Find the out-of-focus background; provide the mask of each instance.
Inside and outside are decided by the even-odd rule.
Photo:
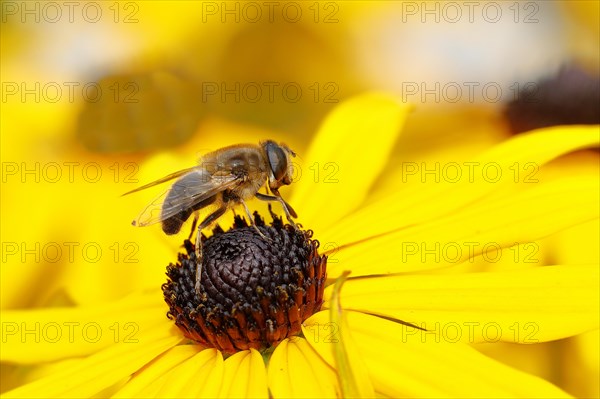
[[[452,148],[462,155],[473,153],[528,127],[527,122],[507,120],[507,104],[544,93],[541,82],[566,74],[597,85],[600,60],[599,2],[595,1],[497,1],[453,2],[381,1],[221,2],[159,1],[1,1],[1,80],[2,233],[1,308],[21,308],[102,302],[138,289],[158,286],[184,235],[166,238],[157,226],[136,230],[128,224],[158,192],[120,198],[120,194],[174,171],[192,166],[201,154],[229,144],[272,138],[287,142],[301,157],[327,112],[350,96],[370,90],[386,90],[417,106],[389,164]],[[577,396],[598,395],[597,378],[580,379],[554,375],[555,381]],[[598,355],[588,360],[587,340],[564,343],[597,373]],[[556,368],[539,369],[544,360],[525,365],[546,378],[556,373]],[[368,131],[364,137],[347,137],[369,143]],[[523,359],[512,358],[515,365],[524,364]]]

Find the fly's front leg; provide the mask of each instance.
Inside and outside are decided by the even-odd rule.
[[[248,217],[251,224],[258,233],[263,239],[267,241],[271,241],[270,238],[266,237],[260,230],[256,224],[252,215],[250,211],[245,202],[241,199],[239,199],[239,201],[243,206],[245,210],[247,217]]]
[[[195,289],[196,293],[200,296],[201,280],[201,275],[203,262],[202,255],[202,242],[201,238],[202,234],[202,230],[207,227],[215,221],[227,211],[227,207],[223,205],[222,206],[205,218],[199,226],[196,238],[195,250],[196,256],[196,268]]]
[[[278,191],[272,190],[276,196],[273,196],[260,193],[256,193],[256,198],[265,201],[278,201],[282,206],[285,214],[288,221],[292,226],[297,227],[295,223],[291,217],[297,218],[297,214],[294,210],[280,195]]]

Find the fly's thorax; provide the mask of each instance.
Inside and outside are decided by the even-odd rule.
[[[267,171],[268,165],[262,150],[259,146],[251,144],[244,144],[227,147],[205,155],[202,159],[201,166],[212,174],[227,173],[231,173],[245,180],[255,180],[264,175]]]
[[[268,177],[266,172],[254,173],[253,177],[242,182],[235,190],[236,195],[244,200],[253,198],[263,185],[266,181]]]

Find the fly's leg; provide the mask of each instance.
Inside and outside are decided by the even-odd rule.
[[[191,241],[194,233],[196,230],[197,225],[199,218],[198,212],[195,212],[194,214],[194,218],[191,229],[190,234],[188,238],[189,241]]]
[[[198,296],[200,296],[201,286],[201,275],[203,263],[202,250],[201,234],[199,231],[196,240],[195,248],[196,258],[196,266],[195,287],[195,291]]]
[[[251,224],[258,233],[263,239],[267,241],[272,241],[262,233],[256,224],[252,215],[250,211],[245,202],[241,199],[239,199],[239,201],[243,206],[245,210],[247,217],[248,217]]]
[[[295,223],[291,217],[297,218],[297,215],[293,208],[281,197],[277,191],[273,190],[276,195],[277,196],[273,196],[260,193],[256,193],[256,198],[265,201],[278,201],[282,206],[285,214],[288,221],[292,226],[297,227]]]
[[[195,290],[198,295],[200,294],[202,265],[203,261],[202,256],[202,242],[201,238],[202,234],[202,230],[207,227],[215,221],[226,212],[227,208],[226,206],[222,206],[209,215],[202,221],[198,227],[198,232],[197,232],[195,248],[196,258],[196,271],[195,286]]]

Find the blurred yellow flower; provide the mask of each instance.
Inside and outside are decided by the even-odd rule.
[[[598,265],[563,264],[543,267],[533,254],[533,264],[524,261],[518,248],[576,225],[598,219],[598,168],[565,165],[563,173],[542,173],[532,176],[522,167],[529,162],[539,168],[566,153],[600,144],[597,127],[557,127],[536,131],[506,140],[486,150],[465,165],[450,161],[438,167],[441,179],[432,183],[419,175],[410,192],[399,191],[397,182],[421,172],[411,163],[390,171],[387,160],[410,108],[383,94],[366,94],[343,103],[326,118],[300,165],[304,174],[312,167],[322,174],[300,176],[288,201],[297,209],[302,224],[314,230],[329,258],[328,275],[332,280],[350,271],[349,280],[326,288],[324,309],[304,322],[302,336],[287,338],[271,351],[243,350],[225,359],[219,351],[189,343],[164,315],[165,307],[158,289],[139,290],[118,301],[103,304],[33,310],[4,310],[1,361],[25,365],[53,362],[30,376],[31,381],[3,394],[7,397],[335,397],[346,396],[431,397],[569,397],[566,392],[547,381],[487,358],[468,344],[503,342],[523,344],[550,341],[598,330]],[[370,197],[377,177],[383,173],[397,184],[385,184],[376,198]],[[512,271],[498,271],[493,267],[500,259],[516,265]],[[490,271],[477,272],[475,261],[487,262]],[[154,268],[166,266],[147,259],[144,266]],[[456,169],[466,173],[457,178]]]

